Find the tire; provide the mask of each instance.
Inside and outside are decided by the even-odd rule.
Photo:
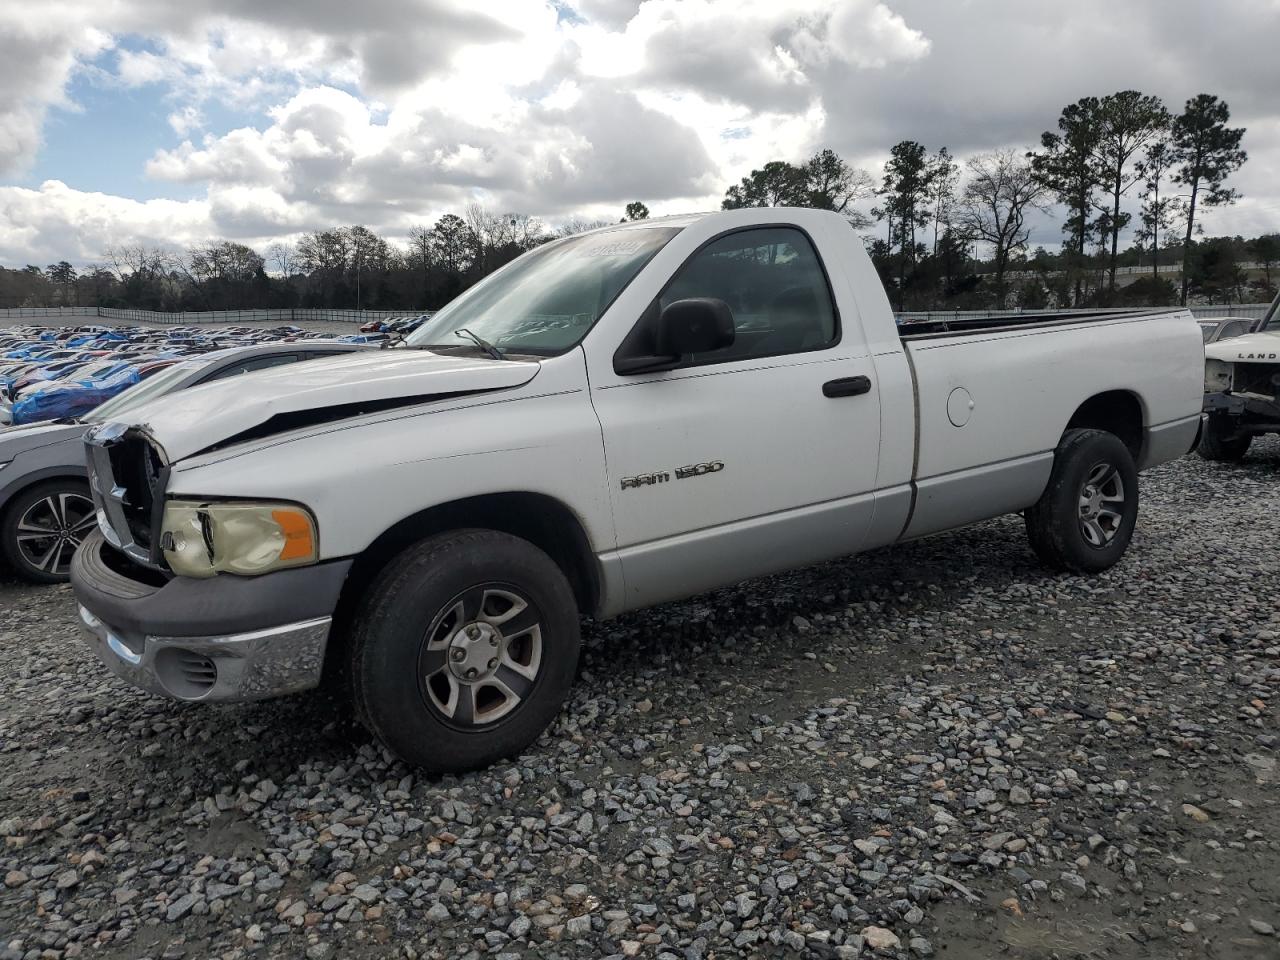
[[[66,582],[69,578],[70,562],[75,550],[96,525],[95,513],[86,482],[68,478],[37,484],[19,493],[9,501],[0,520],[0,549],[12,570],[19,576],[31,582],[49,584]]]
[[[430,773],[454,773],[483,767],[520,752],[537,738],[559,713],[575,676],[580,644],[578,607],[566,578],[549,556],[525,540],[494,531],[464,530],[428,538],[403,552],[389,564],[358,612],[352,633],[350,683],[357,716],[392,753]]]
[[[1236,433],[1234,419],[1218,414],[1211,414],[1205,423],[1197,449],[1199,456],[1210,461],[1238,462],[1243,459],[1251,445],[1253,437],[1249,434],[1240,435]]]
[[[1114,565],[1125,553],[1134,531],[1138,510],[1138,475],[1131,453],[1114,434],[1094,429],[1072,429],[1065,432],[1058,446],[1048,486],[1037,503],[1024,514],[1030,544],[1040,561],[1054,570],[1081,573],[1098,573]]]

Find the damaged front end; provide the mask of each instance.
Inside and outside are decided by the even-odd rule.
[[[164,494],[169,474],[169,464],[163,450],[139,428],[110,423],[94,428],[85,435],[86,456],[90,485],[99,527],[106,541],[136,563],[152,569],[160,568],[158,532],[164,508]]]

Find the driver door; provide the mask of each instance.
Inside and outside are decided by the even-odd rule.
[[[856,307],[838,302],[812,240],[799,228],[785,226],[737,230],[713,239],[690,256],[640,318],[625,342],[644,350],[644,327],[671,301],[694,297],[722,299],[733,311],[735,339],[727,348],[687,359],[676,370],[624,376],[613,370],[592,377],[592,399],[603,430],[620,565],[629,608],[693,594],[710,587],[854,551],[860,545],[872,515],[879,437],[880,414],[872,359],[856,327],[841,329],[841,305],[856,319]]]

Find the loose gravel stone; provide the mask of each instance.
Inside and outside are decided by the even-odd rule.
[[[1280,809],[1275,712],[1280,691],[1280,611],[1275,602],[1280,440],[1264,439],[1236,466],[1185,458],[1142,475],[1143,506],[1131,551],[1117,567],[1095,578],[1049,574],[1035,564],[1017,517],[761,580],[585,628],[580,679],[554,727],[521,757],[462,777],[427,778],[393,760],[323,694],[221,707],[172,704],[128,688],[91,658],[78,636],[70,591],[0,581],[0,642],[23,655],[0,658],[0,877],[0,960],[167,958],[541,958],[545,960],[762,958],[989,957],[996,946],[1077,956],[1193,958],[1267,948],[1280,895]]]

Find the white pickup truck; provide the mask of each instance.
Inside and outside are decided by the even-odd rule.
[[[466,292],[395,349],[313,362],[189,390],[96,428],[85,440],[100,529],[76,554],[71,578],[90,641],[110,668],[141,687],[182,700],[239,700],[302,691],[331,670],[350,688],[359,716],[393,753],[434,772],[481,766],[525,748],[561,710],[578,662],[580,615],[604,618],[742,580],[1022,511],[1034,553],[1053,568],[1090,574],[1112,566],[1128,547],[1138,512],[1138,470],[1184,455],[1195,444],[1200,420],[1203,355],[1200,331],[1187,311],[896,326],[886,295],[858,236],[838,214],[796,209],[755,209],[636,222],[539,246]]]

